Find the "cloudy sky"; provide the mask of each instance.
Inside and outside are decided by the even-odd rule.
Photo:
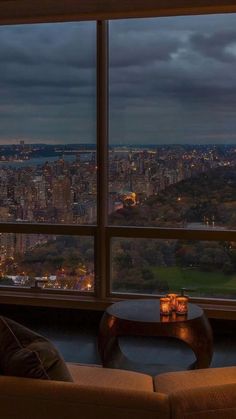
[[[236,143],[236,15],[214,15],[116,21],[110,22],[110,143],[128,144],[135,143],[169,144],[184,143]],[[67,23],[13,26],[0,27],[0,143],[13,142],[23,139],[27,142],[68,143],[91,143],[96,141],[96,28],[94,22]]]
[[[0,138],[1,144],[8,142],[13,143],[21,139],[30,142],[60,143],[71,142],[77,143],[82,142],[96,142],[96,26],[94,22],[84,23],[43,24],[0,27]]]

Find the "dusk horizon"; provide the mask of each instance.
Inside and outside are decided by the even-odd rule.
[[[236,141],[233,143],[215,143],[217,142],[201,143],[198,142],[194,143],[171,143],[161,142],[157,143],[151,142],[145,143],[147,142],[138,142],[140,143],[130,142],[125,143],[121,142],[111,143],[110,142],[109,147],[130,147],[134,146],[141,147],[155,147],[164,146],[169,147],[174,146],[172,147],[181,146],[189,147],[196,146],[202,147],[213,146],[221,147],[230,146],[236,146]],[[65,147],[74,146],[90,146],[96,148],[96,143],[90,142],[70,142],[72,143],[66,142],[44,142],[43,140],[35,142],[27,142],[29,141],[19,139],[11,143],[1,143],[0,139],[0,147],[4,146],[5,147],[18,146],[23,141],[25,145],[34,146],[38,145],[59,146],[67,146]]]

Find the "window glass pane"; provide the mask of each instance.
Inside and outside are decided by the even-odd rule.
[[[20,234],[11,233],[7,234],[0,234],[0,286],[27,287],[35,287],[36,284],[40,287],[57,290],[70,290],[88,292],[94,291],[94,239],[90,237],[64,236],[33,234]]]
[[[235,172],[236,150],[236,74],[235,70],[236,48],[236,39],[235,34],[236,14],[174,17],[165,18],[111,21],[110,26],[110,152],[109,203],[110,223],[114,225],[136,225],[147,226],[226,229],[236,228],[236,182]]]
[[[112,291],[125,293],[129,292],[137,294],[164,294],[174,290],[180,293],[182,287],[187,289],[186,293],[194,297],[236,298],[236,242],[165,240],[149,239],[134,239],[114,238],[112,241]]]
[[[0,26],[0,83],[1,89],[0,106],[0,222],[11,221],[91,224],[96,223],[96,22],[71,22],[64,23],[6,26]]]

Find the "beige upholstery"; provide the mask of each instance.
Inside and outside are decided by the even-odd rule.
[[[154,392],[126,390],[85,385],[80,385],[72,383],[61,382],[2,376],[0,379],[0,418],[5,419],[115,419],[170,419],[168,399],[166,395],[158,394]]]
[[[164,393],[169,394],[181,390],[186,390],[204,386],[223,385],[225,384],[236,383],[236,367],[226,367],[222,368],[216,368],[202,369],[190,371],[186,371],[175,373],[166,373],[158,375],[154,379],[154,387],[155,391]]]
[[[113,388],[126,390],[144,391],[153,392],[153,381],[151,376],[144,374],[124,370],[94,367],[84,366],[73,364],[68,363],[67,365],[74,381],[76,384],[93,386],[102,387]]]
[[[144,374],[119,370],[68,364],[70,370],[76,382],[51,381],[13,377],[0,376],[0,419],[122,419],[236,419],[236,367],[200,370],[162,374],[155,378],[156,391],[153,391],[152,378]]]
[[[174,373],[166,373],[155,377],[154,382],[155,391],[165,393],[169,398],[172,419],[236,419],[236,367],[225,367],[223,368],[214,368],[204,369]]]
[[[236,419],[236,383],[229,384],[195,388],[172,393],[169,397],[171,409],[171,419]]]

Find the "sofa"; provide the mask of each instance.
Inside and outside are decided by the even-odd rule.
[[[51,341],[9,318],[0,316],[0,419],[130,419],[210,419],[214,418],[227,419],[236,419],[236,367],[204,369],[171,373],[160,374],[155,377],[145,374],[124,370],[104,368],[99,366],[72,364],[66,362]]]
[[[153,378],[145,374],[123,370],[103,368],[98,366],[79,365],[66,363],[74,382],[68,382],[17,377],[11,376],[0,376],[0,418],[5,419],[124,419],[209,419],[215,418],[226,419],[236,419],[236,367],[214,368],[161,374]]]

